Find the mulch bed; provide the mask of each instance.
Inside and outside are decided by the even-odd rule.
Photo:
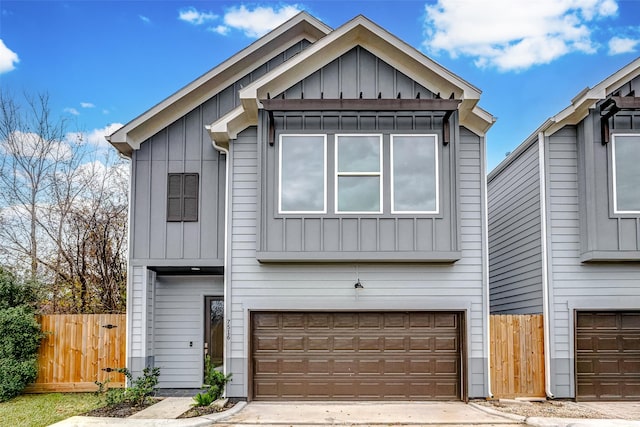
[[[119,404],[106,406],[101,408],[98,408],[81,415],[87,416],[98,417],[124,418],[128,417],[158,402],[160,400],[154,399],[143,405],[135,406],[133,404],[125,402]]]

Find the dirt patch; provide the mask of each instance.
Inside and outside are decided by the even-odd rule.
[[[553,401],[549,400],[540,402],[519,402],[499,400],[500,401],[476,401],[475,403],[503,412],[528,417],[546,417],[569,418],[582,418],[605,419],[610,418],[610,416],[570,401]]]
[[[86,416],[97,417],[126,418],[138,412],[151,406],[159,401],[157,398],[144,405],[134,406],[133,404],[125,402],[113,405],[110,405],[95,409],[82,415]]]
[[[230,401],[221,409],[217,408],[213,406],[199,407],[194,407],[188,411],[184,413],[178,417],[179,419],[184,418],[189,418],[196,417],[213,414],[225,411],[233,407],[236,403]]]

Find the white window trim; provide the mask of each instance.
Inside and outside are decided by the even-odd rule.
[[[619,210],[617,203],[617,177],[615,149],[615,144],[616,136],[623,137],[636,137],[640,138],[640,134],[636,133],[612,133],[611,144],[612,156],[611,160],[612,168],[612,193],[614,210],[614,214],[640,214],[640,210]],[[638,145],[640,146],[640,142]]]
[[[384,209],[383,178],[383,164],[384,154],[383,135],[379,133],[343,133],[334,135],[334,140],[334,210],[336,214],[359,215],[378,214],[382,214]],[[338,172],[338,153],[339,137],[352,137],[354,136],[361,136],[378,137],[379,141],[379,172]],[[338,176],[379,176],[379,203],[380,209],[377,211],[342,211],[338,210]]]
[[[439,214],[440,203],[439,172],[439,165],[438,134],[391,134],[390,137],[390,182],[391,204],[391,214]],[[436,200],[435,210],[431,211],[403,211],[395,209],[394,178],[395,176],[393,167],[394,163],[394,152],[393,145],[395,136],[404,137],[434,137],[435,181],[435,196]]]
[[[278,147],[278,214],[327,214],[327,134],[282,134],[279,136]],[[282,210],[282,145],[283,137],[323,137],[323,209],[316,211],[288,211]]]

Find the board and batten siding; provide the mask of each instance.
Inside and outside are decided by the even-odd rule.
[[[581,248],[583,261],[640,261],[640,214],[615,214],[613,209],[612,154],[612,142],[602,145],[601,124],[599,111],[597,107],[577,126],[578,138],[582,143],[578,146],[578,153],[581,226]],[[640,112],[622,110],[609,119],[611,134],[640,133]],[[619,89],[621,96],[640,91],[640,77],[637,77]]]
[[[491,297],[491,312],[497,314],[538,314],[543,312],[542,281],[540,186],[538,147],[536,139],[503,169],[489,176],[488,186],[489,234],[489,278]]]
[[[579,186],[578,181],[580,165],[578,159],[578,146],[584,142],[578,138],[578,127],[567,126],[545,140],[547,198],[550,290],[550,320],[551,390],[557,398],[575,398],[574,320],[575,310],[627,310],[640,308],[640,263],[581,263],[581,244]]]
[[[251,127],[240,134],[231,145],[231,162],[232,185],[230,201],[232,208],[230,230],[230,265],[226,269],[232,284],[228,297],[231,301],[231,330],[228,359],[233,378],[227,389],[229,397],[244,397],[248,395],[249,314],[251,310],[345,311],[372,310],[452,310],[464,312],[466,317],[465,335],[468,359],[464,374],[469,397],[485,397],[487,392],[487,358],[484,334],[487,313],[483,309],[483,255],[481,178],[482,174],[481,145],[485,141],[465,129],[459,129],[458,172],[460,195],[459,213],[462,259],[452,264],[396,263],[327,263],[261,264],[256,260],[257,200],[259,180],[257,128]],[[354,289],[354,284],[358,277],[364,287],[361,291]]]
[[[214,149],[205,126],[212,123],[239,105],[239,90],[297,54],[310,44],[307,40],[301,40],[279,53],[215,95],[141,144],[140,148],[132,154],[133,172],[131,202],[133,206],[132,213],[130,258],[132,265],[171,266],[223,266],[224,236],[225,156]],[[167,173],[200,173],[199,217],[197,222],[166,222],[167,200]]]

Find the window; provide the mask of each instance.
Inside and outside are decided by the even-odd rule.
[[[438,172],[437,149],[437,135],[391,135],[391,207],[392,213],[437,213],[439,208],[438,197]]]
[[[326,135],[280,135],[279,164],[279,213],[326,213]]]
[[[640,134],[613,134],[612,139],[613,177],[613,200],[615,213],[640,213],[640,167]]]
[[[167,205],[167,221],[171,222],[182,221],[198,221],[199,176],[197,173],[169,173],[168,178]]]
[[[382,213],[382,135],[370,135],[358,134],[356,135],[336,135],[336,192],[335,197],[337,213]]]

